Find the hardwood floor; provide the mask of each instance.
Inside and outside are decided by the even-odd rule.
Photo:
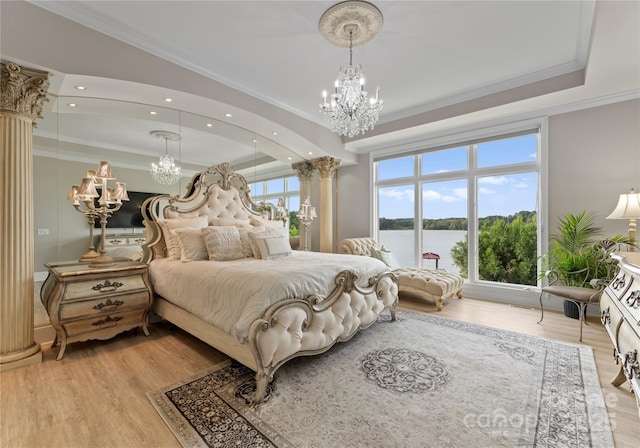
[[[145,394],[198,373],[223,360],[226,356],[187,334],[164,323],[152,325],[150,338],[133,332],[123,333],[111,340],[70,344],[62,361],[55,361],[57,350],[43,345],[44,358],[42,364],[0,373],[0,447],[39,447],[59,448],[86,447],[181,447],[150,403]],[[546,313],[543,323],[538,326],[539,310],[529,309],[470,299],[448,299],[442,312],[435,312],[433,304],[405,297],[400,301],[401,308],[469,321],[504,329],[570,342],[577,343],[578,321],[553,312]],[[617,374],[617,367],[613,361],[611,345],[603,328],[594,317],[585,328],[583,342],[593,347],[601,384],[614,430],[615,443],[618,448],[636,448],[640,439],[640,421],[633,396],[626,383],[617,389],[608,382]]]

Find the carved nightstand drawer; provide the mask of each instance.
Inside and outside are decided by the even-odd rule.
[[[145,284],[141,275],[133,275],[135,276],[115,277],[104,276],[104,279],[98,279],[89,281],[70,283],[66,284],[66,292],[64,301],[67,302],[79,299],[83,299],[96,297],[107,296],[113,294],[126,294],[133,291],[144,290],[148,288]]]
[[[640,321],[640,281],[634,280],[620,300],[621,307],[621,311],[627,315],[627,319],[632,323],[639,325]]]
[[[624,270],[620,270],[616,276],[609,284],[606,288],[612,297],[619,298],[626,292],[634,277]]]
[[[108,339],[123,331],[140,326],[140,321],[145,311],[139,309],[122,312],[99,315],[94,316],[88,319],[82,319],[66,322],[65,327],[70,336],[68,342],[76,342],[91,339]]]
[[[617,299],[612,299],[606,291],[602,296],[600,305],[601,313],[601,320],[614,344],[616,341],[616,333],[619,327],[620,322],[623,317],[617,305]]]
[[[146,289],[141,291],[127,294],[110,297],[104,297],[99,299],[85,300],[78,300],[69,302],[65,302],[61,305],[59,317],[61,321],[80,317],[99,316],[111,312],[124,310],[135,307],[145,307],[149,305],[151,300],[149,291]]]
[[[68,343],[83,341],[90,339],[108,339],[123,331],[142,326],[144,334],[148,335],[148,314],[152,304],[152,293],[148,279],[148,268],[146,264],[134,261],[121,261],[112,266],[101,268],[90,268],[87,264],[63,263],[48,265],[49,275],[43,286],[42,302],[49,314],[52,326],[57,332],[52,348],[61,343],[57,359],[62,359]]]

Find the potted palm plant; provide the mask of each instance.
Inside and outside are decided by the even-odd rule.
[[[610,269],[612,265],[603,266],[597,261],[598,254],[585,248],[603,238],[599,238],[602,234],[602,229],[594,224],[597,217],[595,213],[584,211],[576,215],[569,213],[559,219],[557,233],[552,235],[549,250],[543,257],[543,265],[545,269],[554,271],[558,274],[559,282],[567,286],[590,286],[584,283],[585,277],[585,269],[589,268],[594,278],[606,278],[607,272],[594,272],[597,266],[601,269]],[[565,301],[564,306],[565,316],[577,319],[579,315],[578,308],[573,302]],[[617,235],[605,239],[630,246],[631,242],[627,236]]]

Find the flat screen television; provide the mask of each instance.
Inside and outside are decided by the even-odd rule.
[[[112,214],[111,216],[107,221],[106,228],[143,228],[143,217],[141,211],[141,207],[143,203],[147,198],[157,195],[161,193],[153,193],[128,191],[129,201],[123,201],[120,209]],[[94,224],[96,228],[100,228],[100,224],[99,219],[96,219]],[[95,206],[97,207],[98,197],[95,200]]]

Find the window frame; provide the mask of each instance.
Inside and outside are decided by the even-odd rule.
[[[548,122],[547,117],[537,117],[516,122],[500,123],[489,123],[484,126],[462,128],[435,133],[418,140],[400,142],[381,148],[377,148],[369,153],[370,172],[370,199],[372,214],[370,224],[371,235],[379,239],[379,217],[378,188],[413,183],[415,195],[414,208],[415,228],[421,228],[422,211],[421,190],[423,183],[467,178],[468,182],[467,206],[468,236],[470,253],[475,255],[469,257],[469,279],[464,289],[471,291],[474,297],[530,305],[533,297],[539,293],[540,281],[534,286],[519,285],[479,280],[477,264],[478,232],[477,208],[478,204],[477,187],[478,178],[498,173],[508,175],[529,172],[537,172],[538,182],[536,193],[537,205],[537,253],[542,254],[543,248],[548,246],[547,218],[548,210]],[[466,171],[459,171],[422,175],[422,154],[426,152],[463,146],[530,133],[538,132],[536,161],[479,168],[476,167],[476,151],[468,151],[468,166]],[[376,162],[386,159],[415,155],[414,178],[400,178],[377,181]],[[414,247],[421,247],[421,233],[414,230]],[[418,267],[420,254],[414,252],[414,264]],[[542,269],[539,257],[537,263],[538,273]]]

